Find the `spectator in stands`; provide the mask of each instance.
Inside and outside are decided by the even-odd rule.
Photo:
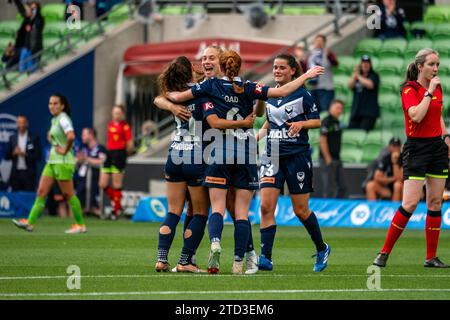
[[[82,131],[82,141],[83,145],[77,153],[77,166],[75,183],[77,196],[79,197],[82,207],[89,210],[86,212],[91,212],[100,217],[99,189],[98,185],[100,174],[100,170],[106,158],[106,148],[97,142],[96,131],[94,128],[84,128]]]
[[[307,61],[307,67],[309,69],[317,65],[323,66],[325,69],[325,73],[309,81],[311,88],[310,92],[318,106],[319,111],[327,111],[331,102],[334,98],[334,87],[332,75],[332,67],[338,65],[338,61],[336,56],[330,49],[326,48],[326,35],[318,34],[314,39],[313,44],[313,48],[309,54]]]
[[[353,97],[350,121],[348,128],[361,129],[368,131],[372,130],[374,127],[377,119],[380,115],[380,112],[378,102],[378,92],[380,80],[378,74],[373,70],[371,60],[368,55],[363,55],[361,59],[361,63],[356,66],[352,75],[348,83],[349,88],[353,90]]]
[[[344,110],[344,102],[340,100],[334,100],[331,104],[329,110],[329,115],[321,121],[320,150],[320,167],[322,176],[323,188],[323,198],[345,198],[347,190],[342,165],[340,158],[342,132],[339,118],[342,114]]]
[[[28,119],[24,116],[21,115],[17,117],[16,123],[18,132],[10,137],[7,149],[6,156],[6,160],[12,160],[12,166],[10,180],[12,191],[28,191],[32,192],[36,190],[36,177],[37,165],[41,157],[41,146],[38,137],[29,133],[28,128]]]
[[[19,62],[19,51],[12,42],[10,42],[3,53],[1,61],[5,64],[5,68],[10,68],[15,65]]]
[[[40,3],[35,1],[31,2],[30,5],[24,6],[20,0],[14,0],[15,3],[19,12],[23,18],[22,23],[17,33],[16,42],[16,48],[20,48],[19,67],[19,71],[24,72],[32,72],[36,71],[40,58],[41,57],[36,57],[32,58],[32,56],[43,49],[43,31],[45,22],[40,12]]]
[[[101,16],[107,12],[111,7],[111,1],[109,0],[93,0],[93,1],[95,4],[95,8],[96,16],[97,18]]]
[[[147,151],[152,149],[152,145],[153,145],[158,142],[157,137],[159,133],[158,126],[157,128],[156,123],[150,120],[146,120],[142,125],[141,130],[141,135],[139,145],[137,149],[137,153],[140,154],[147,152]]]
[[[65,21],[67,21],[71,15],[76,14],[76,11],[71,7],[69,6],[77,6],[79,9],[79,19],[84,20],[84,3],[87,1],[85,0],[63,0],[63,1],[66,5],[66,10]]]
[[[380,28],[375,31],[375,36],[383,40],[390,38],[406,38],[406,31],[403,24],[406,19],[405,12],[403,9],[398,7],[395,0],[383,0],[380,6]]]
[[[294,50],[294,55],[301,68],[301,71],[304,72],[307,70],[307,63],[306,58],[307,60],[305,49],[305,44],[303,41],[298,43]]]
[[[390,140],[388,147],[389,153],[377,161],[376,168],[371,179],[367,183],[365,189],[367,200],[388,199],[394,201],[402,201],[403,181],[403,171],[401,163],[401,140],[395,137]]]

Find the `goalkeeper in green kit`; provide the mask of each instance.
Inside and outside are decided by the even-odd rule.
[[[72,179],[75,167],[75,159],[72,148],[75,137],[73,126],[70,117],[70,106],[66,97],[60,94],[55,94],[50,97],[49,104],[49,110],[53,117],[49,134],[51,142],[51,148],[49,157],[41,175],[36,199],[27,219],[13,220],[13,222],[17,227],[30,232],[33,231],[36,222],[45,205],[46,198],[54,183],[56,181],[63,195],[70,206],[76,222],[66,233],[70,234],[83,233],[87,231],[82,214],[82,210],[79,199],[75,194],[74,187]]]

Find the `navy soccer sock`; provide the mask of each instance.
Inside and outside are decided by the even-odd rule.
[[[248,219],[247,221],[249,228],[249,235],[247,245],[246,252],[250,252],[254,250],[254,244],[253,242],[252,227],[251,223]]]
[[[326,249],[326,246],[322,238],[322,236],[319,224],[314,212],[311,212],[310,216],[305,220],[303,222],[300,218],[300,220],[307,230],[310,236],[316,247],[317,252],[318,251],[322,251]]]
[[[253,241],[252,228],[251,223],[248,219],[247,221],[249,226],[249,236],[247,246],[246,248],[246,252],[250,252],[254,250],[254,245]],[[234,225],[236,222],[236,220],[233,216],[232,218]]]
[[[183,230],[183,232],[185,232],[193,218],[193,216],[185,215]]]
[[[206,224],[207,220],[207,216],[198,215],[194,215],[188,227],[184,234],[184,242],[181,256],[180,260],[180,264],[186,264],[191,263],[191,259],[200,244],[203,237]]]
[[[273,225],[268,227],[260,229],[261,239],[261,254],[264,255],[267,259],[271,260],[272,258],[272,252],[277,226]]]
[[[176,231],[176,227],[181,217],[173,213],[169,212],[166,217],[165,221],[161,225],[159,233],[158,250],[158,261],[164,262],[168,262],[168,253],[174,238]]]
[[[220,213],[216,212],[215,212],[209,217],[208,230],[209,234],[210,242],[214,242],[218,241],[220,242],[223,229],[223,217]]]
[[[249,225],[247,220],[236,220],[234,233],[235,247],[235,261],[242,261],[246,251],[248,241],[249,233]]]

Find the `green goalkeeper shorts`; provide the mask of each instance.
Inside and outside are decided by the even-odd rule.
[[[44,176],[51,177],[55,179],[56,180],[72,180],[75,168],[75,164],[51,164],[47,163],[44,168],[42,174]]]

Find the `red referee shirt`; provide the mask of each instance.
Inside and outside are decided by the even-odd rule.
[[[107,150],[118,150],[126,148],[126,142],[132,139],[132,135],[130,126],[128,125],[126,121],[116,122],[111,120],[108,125]]]
[[[442,90],[440,86],[437,87],[434,92],[426,115],[420,123],[416,123],[408,116],[408,110],[410,107],[417,106],[423,99],[427,89],[416,81],[409,81],[402,90],[402,104],[405,120],[406,137],[420,138],[439,137],[442,135],[442,131],[440,119],[441,119],[443,102],[442,101]]]

